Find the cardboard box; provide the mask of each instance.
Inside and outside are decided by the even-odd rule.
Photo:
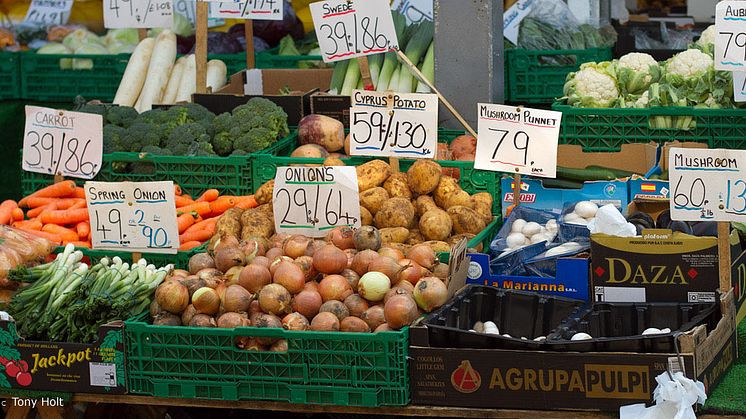
[[[124,324],[120,321],[113,322],[100,327],[98,331],[98,341],[88,344],[23,340],[18,336],[14,321],[0,321],[0,336],[2,336],[2,356],[0,360],[5,368],[0,376],[0,387],[6,387],[29,390],[56,391],[74,393],[91,393],[122,394],[126,392],[125,367],[125,359],[123,341]],[[10,376],[9,371],[16,371],[16,375]]]
[[[538,410],[575,409],[617,411],[620,406],[644,402],[650,404],[656,384],[655,378],[669,367],[677,372],[680,364],[677,354],[597,353],[573,353],[537,351],[489,350],[429,347],[428,332],[424,326],[410,327],[410,367],[412,404],[421,405],[456,406],[464,407],[534,409]],[[680,336],[679,340],[685,375],[703,382],[708,393],[718,383],[737,356],[733,294],[728,292],[721,301],[723,317],[714,330],[708,331],[705,326],[700,326]]]
[[[312,94],[310,100],[312,113],[324,115],[336,119],[344,124],[345,128],[350,126],[350,114],[351,100],[350,96],[334,95],[330,95],[323,92],[327,89],[322,89],[322,92],[316,92]]]
[[[494,275],[490,272],[489,255],[483,254],[468,254],[471,260],[467,276],[467,283],[492,286],[499,288],[538,292],[543,294],[556,295],[585,301],[589,301],[589,260],[585,258],[561,258],[557,260],[557,274],[555,278],[549,278],[530,276],[516,276]]]
[[[594,301],[621,302],[716,302],[716,291],[720,286],[718,263],[717,239],[713,237],[696,237],[664,230],[643,230],[642,237],[625,238],[598,234],[591,235],[591,273]]]
[[[193,94],[193,101],[204,106],[215,114],[232,111],[235,107],[244,104],[254,97],[265,97],[284,109],[288,116],[288,125],[296,126],[302,117],[311,113],[310,100],[311,94],[320,89],[327,89],[331,79],[331,69],[264,69],[260,70],[252,70],[251,83],[260,87],[263,94],[246,95],[247,71],[236,73],[231,76],[228,84],[216,92],[207,94]],[[279,94],[285,90],[289,90],[290,94]]]
[[[641,174],[645,174],[658,163],[658,143],[651,142],[647,144],[643,143],[623,144],[618,152],[584,152],[581,145],[563,144],[558,145],[557,165],[561,167],[574,168],[586,168],[590,166],[597,166]]]

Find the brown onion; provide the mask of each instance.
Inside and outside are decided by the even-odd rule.
[[[288,341],[284,339],[280,339],[274,343],[270,346],[269,351],[274,352],[287,352],[288,350]]]
[[[411,297],[404,295],[396,295],[389,299],[389,301],[385,303],[384,310],[384,317],[386,322],[393,330],[398,330],[405,326],[409,325],[417,319],[419,315],[416,302]]]
[[[403,252],[397,249],[395,249],[391,247],[383,247],[378,250],[378,254],[382,256],[387,256],[395,260],[396,261],[400,260],[404,258],[404,256]]]
[[[214,318],[208,315],[204,314],[197,314],[193,316],[188,326],[197,327],[217,327],[217,324]]]
[[[361,319],[353,316],[349,316],[344,319],[340,322],[340,331],[345,332],[356,332],[369,333],[371,330],[367,323]]]
[[[396,280],[399,273],[404,269],[399,265],[398,265],[397,261],[387,256],[380,256],[370,262],[368,266],[368,272],[379,272],[384,274],[390,279]]]
[[[353,239],[355,247],[358,251],[369,250],[377,251],[381,246],[381,238],[379,230],[372,226],[363,226],[355,232]]]
[[[151,303],[149,307],[149,312],[151,316],[151,317],[155,317],[156,315],[162,311],[162,310],[158,304],[157,300],[154,299]]]
[[[346,278],[351,287],[353,291],[353,292],[357,292],[358,285],[360,277],[356,272],[351,269],[346,269],[342,271],[341,275]]]
[[[354,294],[349,296],[344,300],[344,304],[347,308],[351,316],[360,317],[369,307],[368,302],[358,294]]]
[[[267,241],[263,238],[259,237],[255,237],[241,242],[238,247],[244,254],[244,258],[245,262],[249,263],[253,261],[256,257],[264,255],[267,249]]]
[[[305,283],[305,275],[301,268],[296,264],[294,262],[285,260],[279,263],[273,275],[273,282],[283,286],[290,294],[296,294],[303,290]]]
[[[437,263],[437,257],[433,249],[426,245],[422,244],[418,244],[413,247],[408,251],[407,256],[410,259],[416,262],[423,267],[428,270],[432,270]]]
[[[282,319],[282,323],[283,327],[287,330],[301,331],[308,330],[310,323],[306,317],[298,312],[294,312],[287,315]]]
[[[162,326],[181,326],[181,321],[180,317],[174,314],[167,312],[159,312],[153,319],[153,325]]]
[[[242,326],[245,326],[248,321],[248,319],[237,313],[233,312],[227,312],[219,317],[217,321],[217,327],[222,328],[234,328]]]
[[[224,276],[226,285],[232,285],[239,283],[240,274],[244,266],[234,266],[227,271]]]
[[[155,295],[155,299],[162,310],[179,315],[182,313],[189,303],[189,292],[186,286],[177,281],[167,281],[158,286]]]
[[[251,302],[251,293],[243,287],[239,285],[229,285],[226,290],[222,301],[223,307],[226,312],[248,312]]]
[[[310,281],[306,283],[304,287],[304,290],[311,290],[317,292],[318,292],[318,283],[315,281]]]
[[[226,235],[228,236],[223,236],[216,241],[213,247],[213,253],[225,248],[230,247],[239,247],[239,242],[238,238],[231,235]]]
[[[271,262],[269,269],[270,273],[274,276],[277,269],[281,262],[293,262],[293,259],[287,256],[281,256],[276,258]]]
[[[305,280],[307,282],[315,279],[319,275],[315,268],[313,268],[313,258],[310,256],[301,256],[296,258],[294,262],[300,267],[304,274]]]
[[[345,298],[353,293],[352,289],[346,278],[340,275],[328,275],[319,282],[318,289],[323,301],[336,300],[343,301]]]
[[[386,293],[386,294],[384,298],[384,304],[392,297],[396,295],[405,295],[411,297],[413,296],[413,292],[410,290],[400,286],[396,286],[392,288]]]
[[[384,323],[380,325],[374,330],[374,334],[376,332],[380,332],[393,331],[387,323]]]
[[[313,256],[317,250],[318,250],[328,244],[325,241],[321,240],[314,240],[314,241],[310,243],[306,249],[305,254],[305,256]]]
[[[265,254],[265,256],[269,261],[270,259],[270,263],[279,257],[284,255],[282,248],[275,247],[271,247]]]
[[[181,316],[181,321],[183,326],[188,326],[190,323],[192,318],[197,314],[198,314],[197,311],[191,303],[184,311]]]
[[[271,261],[265,256],[257,256],[251,261],[251,265],[255,265],[264,267],[268,269],[270,265]]]
[[[224,297],[227,286],[224,282],[220,282],[214,289],[221,301]]]
[[[448,299],[448,291],[446,285],[439,278],[433,277],[422,278],[415,286],[413,296],[413,297],[418,307],[428,313],[444,304]]]
[[[258,341],[256,338],[243,337],[239,337],[235,340],[237,340],[237,346],[242,349],[249,351],[264,351],[265,349]]]
[[[357,254],[357,250],[355,249],[348,249],[344,250],[345,255],[346,253],[347,259],[347,264],[346,269],[350,268],[355,255]]]
[[[282,328],[282,323],[279,317],[269,314],[265,314],[263,313],[256,316],[255,319],[254,326],[262,328]],[[256,339],[260,344],[265,345],[270,345],[279,340],[279,338],[273,337],[261,337]]]
[[[319,313],[330,312],[337,316],[340,321],[349,316],[349,311],[345,305],[341,302],[336,300],[329,300],[323,304],[320,308]]]
[[[278,316],[286,314],[290,312],[291,295],[283,286],[274,283],[263,287],[259,294],[259,304],[263,312]]]
[[[182,277],[186,277],[190,275],[191,274],[189,271],[181,269],[175,269],[171,272],[171,276]]]
[[[192,303],[199,314],[215,315],[220,308],[221,298],[216,290],[208,287],[203,287],[194,292],[192,299]]]
[[[222,282],[223,278],[223,273],[215,268],[206,268],[198,271],[196,275],[201,279],[202,279],[206,282],[206,286],[211,288],[215,288],[218,284]]]
[[[284,254],[293,259],[295,259],[305,254],[305,251],[311,241],[312,240],[302,235],[292,235],[289,239],[285,244],[283,248]]]
[[[250,264],[243,268],[239,277],[239,284],[251,293],[256,293],[260,291],[262,287],[272,282],[271,281],[271,274],[267,268],[256,264]]]
[[[348,261],[347,256],[344,252],[333,245],[329,244],[316,251],[313,257],[313,266],[318,272],[326,274],[338,274],[347,268]]]
[[[291,305],[293,310],[301,314],[307,318],[312,318],[318,313],[323,301],[320,294],[315,291],[305,289],[293,297]]]
[[[427,272],[425,269],[416,262],[412,260],[407,259],[403,259],[398,262],[404,269],[398,274],[397,279],[399,281],[407,281],[412,284],[416,284]]]
[[[232,267],[244,264],[244,253],[237,247],[227,247],[216,250],[214,258],[215,262],[215,268],[223,272],[227,272]]]
[[[371,262],[379,257],[379,254],[373,250],[367,249],[357,253],[354,258],[350,268],[360,276],[361,276],[368,272],[368,267]]]
[[[287,241],[290,239],[291,235],[284,233],[277,233],[270,239],[269,246],[272,248],[278,248],[282,249]]]
[[[355,233],[353,229],[347,226],[339,226],[331,230],[326,236],[326,240],[330,242],[340,249],[344,250],[349,249],[355,248],[354,237]]]
[[[213,259],[209,254],[205,253],[199,253],[192,256],[189,260],[188,266],[190,274],[196,274],[203,269],[210,268],[215,268],[215,263]]]
[[[375,330],[381,324],[385,323],[384,306],[382,305],[375,305],[366,310],[360,317],[364,321],[367,323],[371,330]]]
[[[327,312],[322,312],[315,316],[311,322],[310,326],[310,330],[315,331],[339,331],[340,327],[340,322],[338,318],[334,314]]]
[[[254,299],[251,303],[250,306],[248,314],[249,314],[249,319],[250,319],[253,324],[254,322],[254,317],[259,314],[263,314],[258,300]]]
[[[190,276],[179,279],[179,282],[186,286],[189,292],[190,298],[197,289],[207,286],[207,282],[203,279],[195,275],[190,275]]]

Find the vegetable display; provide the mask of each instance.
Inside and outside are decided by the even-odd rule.
[[[19,266],[39,260],[41,260],[51,253],[54,248],[54,244],[45,239],[5,225],[0,225],[0,288],[5,289],[10,288],[14,288],[17,284],[12,283],[7,280],[7,275],[9,271]],[[0,210],[4,209],[3,205],[0,205]]]
[[[117,54],[132,53],[138,43],[138,29],[110,29],[105,36],[99,36],[82,27],[68,32],[61,38],[61,42],[51,42],[47,43],[37,50],[36,54],[60,54],[93,55]],[[88,59],[72,58],[70,59],[60,59],[60,68],[64,70],[94,70],[93,60]]]

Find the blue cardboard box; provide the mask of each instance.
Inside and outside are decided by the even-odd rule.
[[[671,193],[668,181],[660,180],[652,180],[638,178],[628,180],[629,198],[629,202],[636,201],[668,201]]]

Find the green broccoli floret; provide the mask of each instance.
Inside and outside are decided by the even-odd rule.
[[[126,151],[139,152],[146,146],[161,146],[161,135],[157,125],[140,122],[136,122],[126,129],[126,133],[122,138],[122,143],[126,150]]]
[[[125,106],[112,106],[106,111],[105,118],[105,123],[114,125],[126,128],[132,125],[139,116],[137,112],[134,108]]]
[[[143,153],[147,153],[155,155],[169,155],[170,151],[167,149],[156,146],[149,145],[144,147],[143,147],[141,151]]]
[[[218,155],[222,156],[226,156],[230,154],[233,149],[233,138],[229,132],[219,132],[213,137],[212,141],[212,145],[214,150]]]
[[[177,155],[186,156],[195,154],[190,154],[190,147],[195,143],[210,143],[210,137],[207,133],[205,127],[199,123],[195,122],[178,126],[173,129],[166,142],[165,147],[170,149]],[[210,150],[212,150],[212,146],[210,144]]]
[[[243,150],[235,150],[229,155],[232,156],[244,156],[249,154],[249,153]]]
[[[216,116],[213,120],[213,129],[216,134],[223,132],[229,132],[234,122],[233,117],[231,113],[226,112]]]
[[[103,153],[107,154],[115,152],[127,151],[123,142],[122,141],[122,137],[126,135],[126,129],[113,125],[103,125]]]
[[[277,139],[269,129],[262,127],[258,127],[250,130],[242,135],[235,137],[233,144],[233,150],[244,150],[250,153],[256,152],[266,148],[273,144]]]
[[[200,141],[192,144],[189,148],[187,155],[190,156],[214,156],[216,155],[211,144],[208,142],[204,142]]]
[[[186,109],[187,115],[187,119],[193,122],[204,122],[211,123],[215,116],[216,115],[203,106],[198,104],[192,103],[188,103],[190,104],[180,105],[180,106]]]
[[[87,103],[73,109],[78,112],[82,112],[92,114],[96,114],[104,116],[107,110],[107,106],[101,103]]]

